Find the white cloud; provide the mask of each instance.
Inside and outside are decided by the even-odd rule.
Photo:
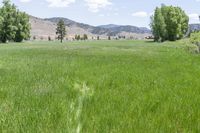
[[[147,17],[148,15],[148,13],[143,11],[138,12],[132,13],[132,16],[135,17]]]
[[[31,1],[32,0],[20,0],[20,2],[27,3]]]
[[[195,13],[190,14],[188,15],[190,19],[197,20],[199,20],[199,14]]]
[[[70,3],[71,4],[75,2],[75,0],[74,0],[45,0],[49,3],[49,7],[68,7]]]
[[[90,11],[95,12],[97,12],[101,9],[99,8],[103,8],[107,6],[113,4],[108,0],[85,0],[86,3],[89,8]]]
[[[104,17],[106,15],[102,14],[99,14],[100,17]]]
[[[197,13],[190,13],[192,14],[188,14],[188,15],[190,19],[190,23],[199,23],[199,14]]]

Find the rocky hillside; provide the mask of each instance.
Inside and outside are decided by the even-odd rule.
[[[111,25],[97,26],[97,27],[81,23],[76,22],[65,18],[49,18],[44,20],[50,21],[56,23],[61,19],[63,19],[66,25],[67,26],[69,27],[74,26],[78,26],[76,27],[82,28],[93,34],[99,35],[116,36],[121,33],[124,32],[130,33],[143,34],[149,34],[151,33],[149,29],[145,28],[142,27],[142,28],[134,26],[124,26],[109,24]]]
[[[86,34],[90,37],[88,38],[95,38],[98,36],[100,36],[102,38],[106,38],[109,36],[116,37],[120,36],[124,36],[127,38],[143,39],[145,37],[150,35],[151,33],[149,29],[141,27],[129,26],[112,25],[96,26],[92,26],[90,25],[77,22],[74,21],[66,18],[59,18],[57,17],[53,18],[49,18],[45,19],[37,18],[32,16],[30,17],[30,21],[32,28],[31,33],[32,37],[36,37],[38,39],[46,39],[50,36],[53,40],[56,36],[56,33],[55,35],[56,29],[56,23],[61,19],[63,19],[65,23],[67,30],[67,35],[69,39],[73,39],[76,34],[80,34],[81,35]]]
[[[111,34],[116,35],[122,32],[135,33],[141,34],[145,34],[146,33],[151,34],[151,31],[147,28],[143,27],[139,27],[127,25],[123,26],[119,25],[108,24],[110,25],[106,25],[100,26],[98,27],[109,29],[111,33]]]

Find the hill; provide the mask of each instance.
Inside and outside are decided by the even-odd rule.
[[[70,20],[71,19],[63,18],[56,17],[54,18],[49,18],[44,20],[50,21],[54,23],[56,23],[61,19],[63,19],[66,25],[66,26],[70,27],[72,26],[76,26],[85,30],[93,34],[99,35],[114,36],[118,36],[120,33],[125,32],[129,33],[144,34],[149,34],[151,33],[149,29],[145,28],[142,28],[134,26],[125,26],[115,25],[111,24],[102,26],[93,26],[86,24],[81,23]]]
[[[111,25],[99,26],[94,26],[82,23],[81,23],[65,18],[56,17],[52,18],[48,18],[44,19],[31,16],[30,17],[30,21],[32,29],[31,31],[31,35],[32,37],[35,36],[36,38],[43,39],[47,39],[49,35],[51,38],[55,38],[56,36],[55,31],[56,33],[56,23],[61,19],[63,19],[65,23],[67,30],[68,37],[69,39],[73,39],[76,34],[81,34],[79,35],[87,34],[89,37],[89,39],[94,38],[94,39],[98,36],[99,36],[103,39],[105,39],[109,36],[111,36],[114,38],[118,37],[119,36],[124,36],[127,38],[142,39],[145,37],[150,35],[151,33],[149,29],[145,28],[138,27],[134,26],[124,26],[109,24]]]
[[[190,26],[190,31],[200,31],[200,24],[190,24],[190,25],[189,28]]]

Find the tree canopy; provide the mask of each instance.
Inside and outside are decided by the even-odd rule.
[[[3,5],[0,9],[0,42],[2,42],[4,43],[8,41],[20,42],[24,40],[29,38],[30,36],[30,30],[29,17],[26,13],[22,12],[19,11],[14,4],[11,4],[10,0],[3,0]]]
[[[151,24],[150,24],[155,41],[159,41],[162,42],[166,40],[174,41],[179,39],[183,38],[186,33],[188,30],[189,17],[186,14],[180,7],[167,6],[163,5],[162,4],[161,8],[156,7],[154,14],[151,18]]]

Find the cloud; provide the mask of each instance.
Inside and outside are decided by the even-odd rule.
[[[32,0],[20,0],[20,2],[25,3],[27,3],[31,1]]]
[[[113,4],[108,0],[85,0],[86,3],[89,8],[90,11],[95,12],[99,12],[100,8],[103,8],[107,6]]]
[[[195,20],[199,20],[199,14],[195,13],[190,14],[188,15],[190,19]]]
[[[74,0],[45,0],[49,3],[49,7],[68,7],[70,3],[71,4],[75,2],[75,0]]]
[[[146,17],[148,16],[148,13],[143,11],[138,12],[132,13],[132,16],[135,17],[143,17],[141,18]]]

